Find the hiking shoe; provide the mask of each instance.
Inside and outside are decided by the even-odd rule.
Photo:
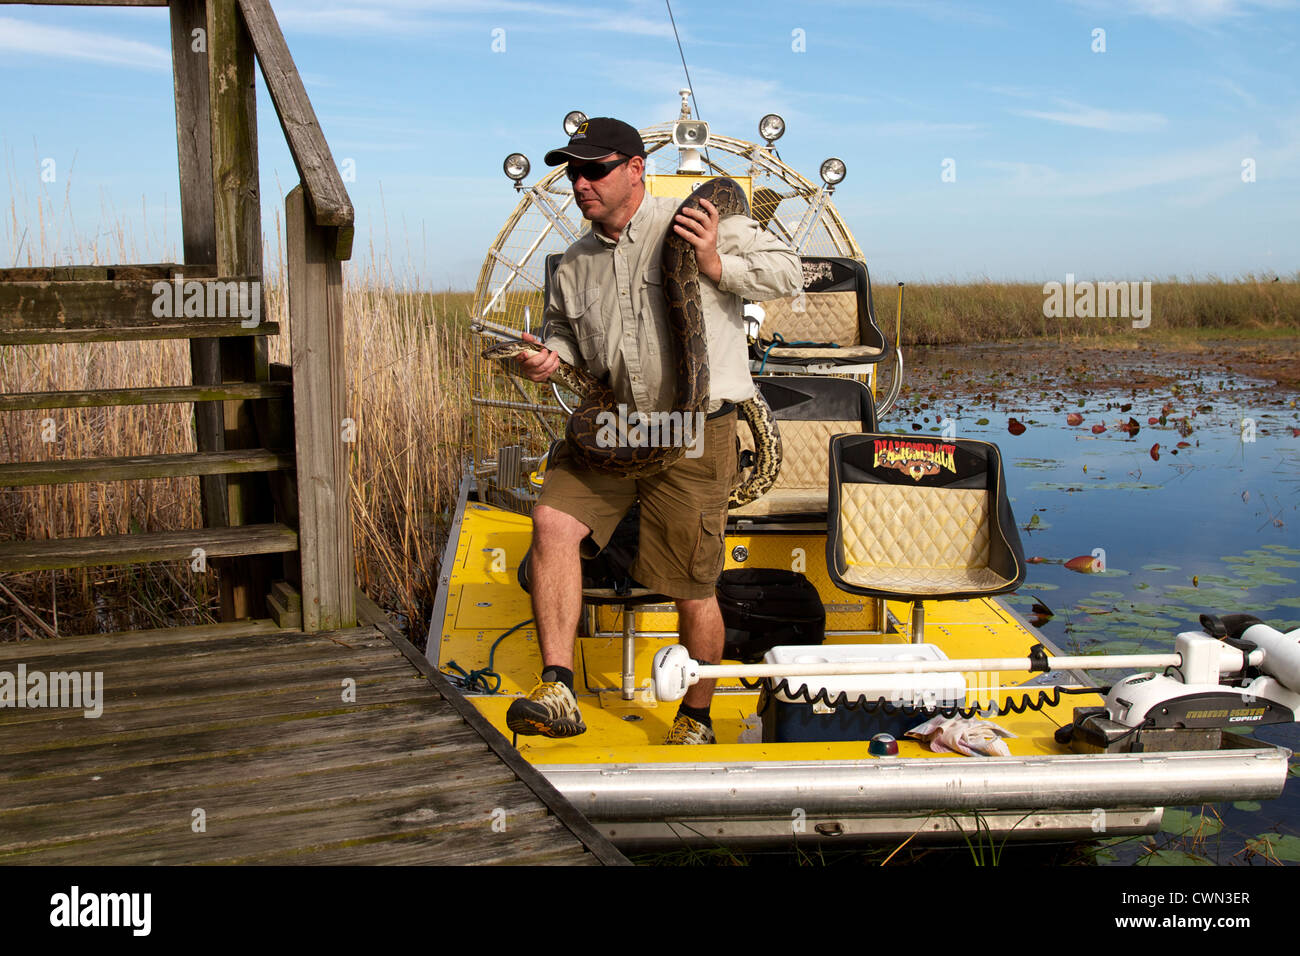
[[[716,738],[711,728],[704,724],[686,715],[678,713],[665,742],[668,745],[687,745],[710,744],[716,743]]]
[[[565,684],[560,682],[541,682],[527,697],[514,700],[509,707],[506,716],[507,727],[514,733],[524,735],[540,735],[552,738],[565,738],[580,735],[586,730],[573,694]]]

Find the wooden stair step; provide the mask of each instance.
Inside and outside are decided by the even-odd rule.
[[[203,475],[232,474],[289,470],[296,466],[293,452],[280,452],[261,449],[244,449],[213,452],[59,460],[31,461],[0,464],[0,487],[10,487]]]
[[[298,549],[298,534],[284,524],[273,523],[226,528],[213,528],[94,537],[0,542],[0,572],[12,572],[132,564],[191,559],[195,548],[203,548],[206,558],[293,552]]]
[[[246,382],[204,386],[179,386],[115,389],[77,390],[14,393],[0,396],[0,411],[86,407],[126,406],[216,401],[290,398],[293,384],[286,382]]]
[[[153,291],[161,279],[18,281],[0,281],[0,345],[106,341],[207,338],[278,334],[278,324],[264,320],[260,284],[256,296],[248,295],[249,312],[257,301],[256,315],[243,316],[241,295],[231,296],[231,284],[258,282],[257,276],[201,278],[186,276],[177,312],[176,283],[166,283],[166,289]],[[195,302],[202,302],[203,315],[184,315],[191,292]],[[155,304],[159,311],[172,314],[155,315]]]
[[[115,264],[13,267],[0,269],[0,282],[28,281],[32,282],[147,279],[153,281],[173,279],[179,274],[189,278],[209,278],[218,276],[216,266],[212,264],[145,263],[141,264]]]

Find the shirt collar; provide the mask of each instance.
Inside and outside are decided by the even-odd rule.
[[[643,194],[640,204],[629,221],[624,227],[620,234],[620,240],[625,236],[629,242],[636,242],[646,219],[651,213],[649,208],[652,204],[652,198],[647,190]],[[602,230],[594,226],[591,231],[603,245],[612,247],[618,243],[604,234]]]

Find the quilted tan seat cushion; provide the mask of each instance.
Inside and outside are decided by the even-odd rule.
[[[778,333],[787,341],[833,342],[843,346],[855,346],[860,345],[857,294],[853,291],[804,293],[800,296],[780,298],[761,303],[765,313],[760,333],[762,340],[770,340]],[[801,305],[803,311],[796,311]]]
[[[732,516],[825,513],[828,499],[828,483],[829,439],[836,434],[862,432],[862,422],[857,420],[829,421],[779,421],[783,458],[776,483],[764,496],[753,502],[731,511]],[[748,428],[742,424],[738,428],[743,448],[752,450],[754,445]]]
[[[992,591],[1009,582],[989,567],[990,536],[987,491],[980,489],[944,489],[870,483],[847,483],[841,486],[840,517],[840,559],[846,583],[917,596],[954,591]]]

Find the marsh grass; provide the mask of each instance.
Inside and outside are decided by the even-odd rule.
[[[1150,327],[1136,330],[1128,318],[1058,318],[1045,316],[1043,285],[992,282],[906,285],[902,336],[903,346],[987,342],[1034,338],[1062,340],[1130,336],[1150,341],[1166,337],[1178,339],[1206,334],[1226,337],[1284,335],[1300,331],[1300,272],[1288,277],[1249,275],[1241,279],[1225,280],[1213,276],[1201,281],[1152,282]],[[874,297],[878,321],[889,338],[893,340],[897,312],[895,291],[889,286],[876,286]]]

